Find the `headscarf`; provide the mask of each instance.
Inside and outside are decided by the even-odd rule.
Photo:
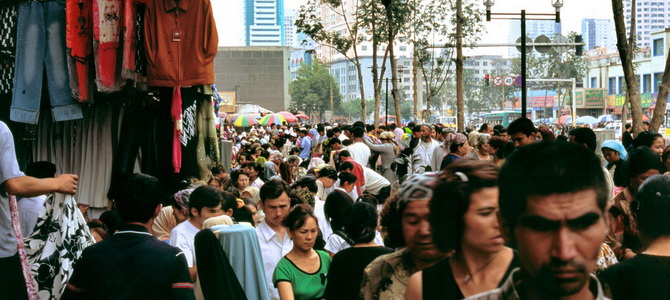
[[[386,131],[381,133],[379,138],[382,139],[388,140],[393,146],[394,148],[394,152],[396,155],[400,154],[400,150],[399,146],[396,141],[394,133],[393,133],[389,131]]]
[[[174,194],[173,198],[174,198],[175,202],[179,207],[181,212],[186,216],[188,216],[189,212],[189,202],[190,194],[192,193],[193,189],[183,189],[185,190],[181,190]]]
[[[460,145],[463,144],[468,141],[467,137],[464,135],[460,133],[453,133],[455,134],[451,134],[446,137],[444,142],[445,146],[448,150],[450,148],[452,144]]]
[[[309,170],[310,169],[316,168],[320,165],[325,163],[322,158],[314,157],[310,159],[310,162],[307,169]]]
[[[603,148],[607,148],[618,152],[622,160],[625,160],[628,155],[627,152],[622,144],[614,140],[606,140],[601,144],[601,149]]]
[[[402,184],[398,193],[398,205],[401,207],[407,204],[408,202],[420,199],[431,199],[433,195],[434,184],[437,178],[437,173],[433,172],[428,172],[420,174],[414,174],[408,177]]]
[[[249,186],[243,190],[241,194],[242,194],[245,192],[249,193],[251,195],[251,199],[250,200],[255,204],[257,204],[260,200],[259,191],[260,190],[256,187]]]

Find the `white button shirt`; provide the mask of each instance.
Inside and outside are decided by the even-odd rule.
[[[267,283],[268,283],[269,294],[273,300],[279,300],[278,289],[274,288],[272,281],[274,271],[280,259],[293,249],[293,242],[289,237],[287,232],[284,233],[283,241],[281,240],[279,235],[263,220],[256,229],[257,235],[259,240],[259,244],[263,261],[263,266]]]

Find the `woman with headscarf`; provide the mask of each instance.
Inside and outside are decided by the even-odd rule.
[[[421,174],[414,174],[404,181],[397,195],[387,201],[381,213],[381,225],[387,233],[386,246],[390,248],[399,248],[396,252],[378,257],[365,268],[361,288],[361,293],[366,300],[377,299],[404,299],[406,287],[411,274],[431,266],[448,256],[442,252],[434,244],[429,221],[430,212],[429,203],[433,196],[435,173],[429,172]]]
[[[254,205],[258,204],[260,200],[259,189],[256,187],[249,186],[243,190],[241,194],[241,198],[247,199],[251,201]]]
[[[448,144],[449,154],[443,159],[442,164],[440,169],[443,169],[455,160],[462,159],[468,156],[472,148],[468,142],[468,138],[464,135],[460,133],[456,133],[447,136],[445,139],[446,146]]]
[[[601,151],[606,161],[607,161],[606,168],[612,176],[614,180],[614,185],[620,187],[625,186],[627,181],[624,175],[625,172],[622,170],[624,162],[628,155],[627,152],[622,144],[614,140],[607,140],[602,143],[601,147]]]
[[[640,146],[630,153],[628,159],[625,163],[625,170],[630,183],[625,189],[612,199],[609,211],[610,231],[606,237],[605,241],[613,250],[619,261],[634,257],[641,247],[637,226],[636,216],[632,211],[631,206],[638,189],[644,180],[654,175],[661,173],[664,168],[659,157],[659,155],[646,146]]]
[[[363,141],[370,149],[372,151],[380,153],[382,160],[382,175],[392,184],[396,182],[396,175],[394,170],[392,170],[391,166],[400,153],[400,149],[395,139],[395,135],[391,132],[382,132],[379,137],[379,140],[383,143],[379,145],[374,144],[367,139],[363,139]]]
[[[490,136],[487,134],[479,134],[476,140],[475,150],[469,157],[478,160],[487,161],[491,161],[492,157],[489,151],[489,144]]]

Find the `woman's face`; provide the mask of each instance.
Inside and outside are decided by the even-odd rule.
[[[498,149],[495,148],[489,145],[487,149],[487,153],[490,155],[496,155],[496,154],[498,150]]]
[[[663,138],[661,137],[659,137],[655,139],[650,148],[651,148],[651,150],[660,154],[661,156],[665,147],[665,142]]]
[[[429,220],[430,211],[429,204],[429,199],[422,199],[420,200],[414,200],[409,202],[403,211],[401,217],[402,230],[404,239],[407,247],[412,255],[418,259],[428,261],[436,259],[443,255],[437,248],[433,242]]]
[[[237,185],[239,190],[242,190],[249,186],[249,177],[245,174],[240,174],[237,181]]]
[[[213,180],[209,182],[208,186],[210,186],[220,190],[222,190],[222,188],[219,182],[220,181],[215,180]]]
[[[504,240],[501,233],[498,217],[499,206],[498,205],[498,199],[499,191],[497,187],[492,187],[488,188],[484,188],[470,195],[470,204],[466,212],[463,217],[465,225],[462,240],[462,247],[479,252],[484,252],[493,253],[501,250],[504,245]]]
[[[462,144],[462,145],[458,147],[458,153],[456,153],[460,156],[466,156],[471,152],[472,148],[467,141]]]
[[[180,208],[176,207],[173,206],[173,216],[174,216],[177,223],[178,224],[188,219],[188,216],[183,213]]]
[[[490,154],[489,151],[489,144],[487,143],[481,143],[483,144],[479,144],[478,147],[479,152],[483,154]]]
[[[619,152],[611,149],[605,148],[603,148],[602,151],[604,158],[610,163],[614,163],[620,160],[620,156]]]
[[[318,234],[318,228],[317,223],[315,219],[309,216],[305,222],[302,227],[298,228],[294,230],[289,230],[289,235],[293,242],[293,246],[298,249],[302,251],[308,251],[312,249]]]
[[[258,217],[258,210],[255,205],[251,204],[247,204],[247,209],[248,207],[252,215],[254,223],[254,227],[255,226],[260,223]]]

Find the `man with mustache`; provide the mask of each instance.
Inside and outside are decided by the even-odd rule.
[[[605,216],[608,192],[604,176],[600,167],[600,161],[594,153],[581,146],[563,142],[551,143],[538,143],[519,148],[510,156],[501,170],[499,178],[500,198],[500,212],[503,230],[509,242],[517,248],[521,266],[512,272],[500,288],[467,298],[472,299],[606,299],[598,279],[590,274],[596,268],[598,252],[608,230]]]

